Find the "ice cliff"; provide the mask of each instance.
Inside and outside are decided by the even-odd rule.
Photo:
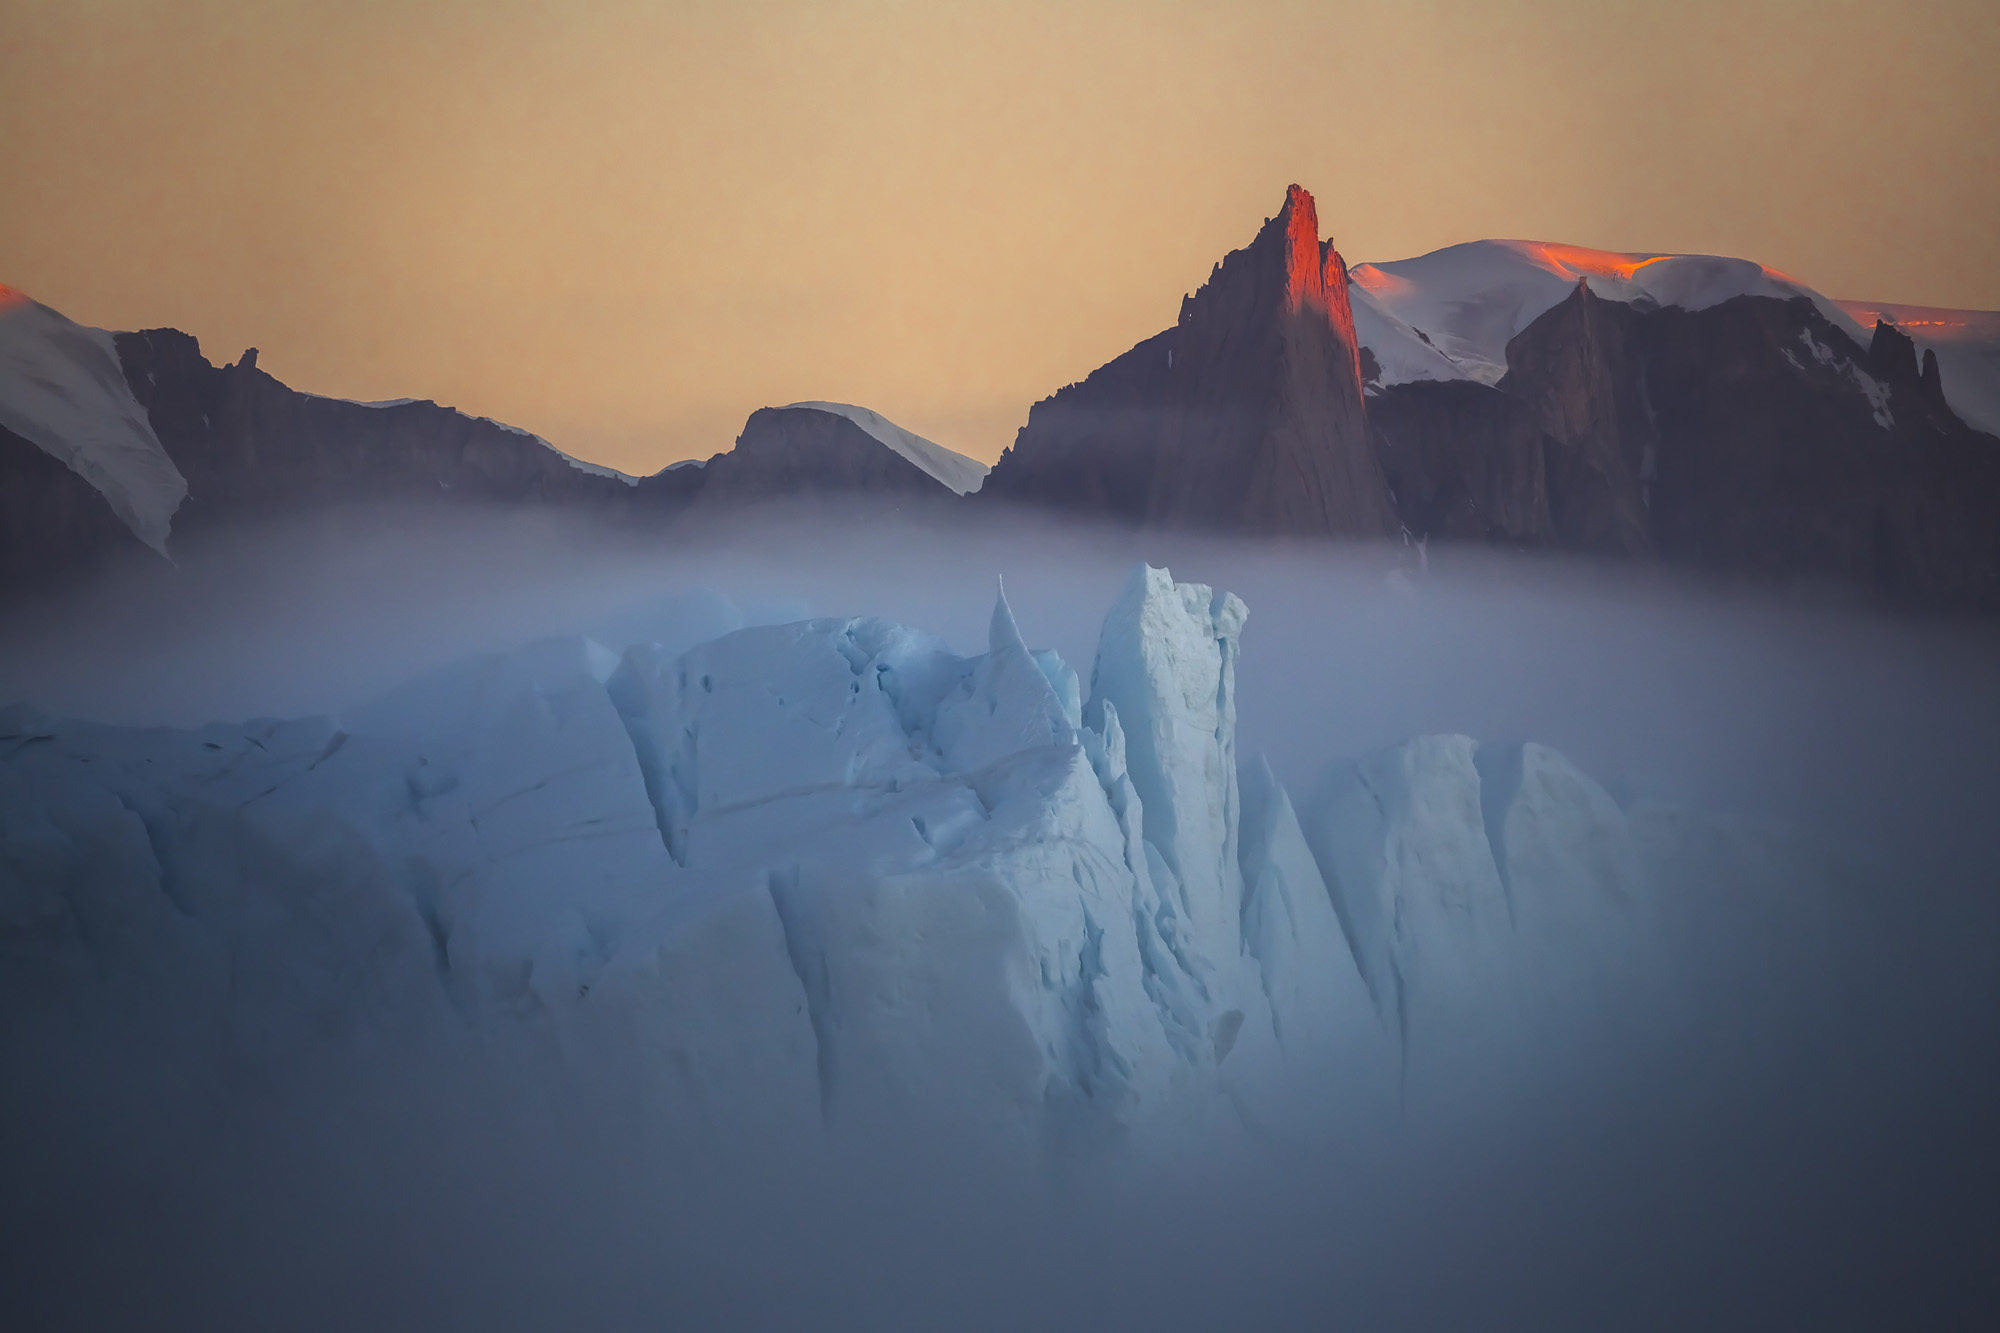
[[[1328,1105],[1428,1115],[1468,1087],[1502,1100],[1525,1051],[1594,1037],[1642,1018],[1666,986],[1656,871],[1683,846],[1548,749],[1433,735],[1338,768],[1298,806],[1265,763],[1236,754],[1235,661],[1247,611],[1240,599],[1140,566],[1105,619],[1086,698],[1071,667],[1026,645],[1003,593],[983,656],[960,657],[924,634],[876,619],[824,619],[740,630],[680,652],[562,638],[454,664],[342,717],[138,731],[57,718],[22,704],[0,714],[0,1058],[55,1030],[182,1044],[211,1071],[293,1067],[415,1041],[491,1050],[520,1042],[612,1055],[652,1118],[811,1140],[901,1106],[1026,1144],[1089,1142],[1221,1120],[1289,1133]]]

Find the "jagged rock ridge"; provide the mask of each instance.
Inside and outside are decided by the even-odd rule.
[[[947,499],[976,487],[986,469],[864,409],[838,404],[803,404],[753,413],[734,450],[639,479],[580,462],[529,432],[423,400],[361,403],[298,392],[258,367],[254,348],[231,366],[210,364],[193,337],[170,328],[115,334],[78,327],[33,302],[0,302],[0,588],[13,592],[45,590],[146,544],[166,555],[169,534],[208,531],[356,502],[479,502],[583,509],[609,521],[655,526],[695,508],[733,505],[795,495],[869,495],[902,502]]]
[[[1939,358],[1883,323],[1864,349],[1845,312],[1781,274],[1744,261],[1700,256],[1626,256],[1522,242],[1483,242],[1368,271],[1377,290],[1351,298],[1340,256],[1307,240],[1312,199],[1294,186],[1281,213],[1183,303],[1181,322],[1037,404],[983,494],[1141,523],[1215,527],[1260,534],[1385,535],[1558,548],[1623,559],[1656,560],[1754,579],[1834,581],[1903,604],[2000,608],[2000,441],[1970,428],[1952,409]],[[1381,351],[1358,344],[1351,310],[1363,301]],[[1446,319],[1434,338],[1390,311]],[[1428,273],[1450,290],[1431,294],[1411,287]],[[1566,298],[1548,290],[1569,272]]]
[[[1036,405],[1015,443],[996,465],[983,494],[1064,505],[1101,504],[1115,515],[1152,523],[1274,534],[1380,537],[1396,531],[1394,512],[1367,434],[1361,370],[1343,260],[1330,244],[1321,245],[1313,196],[1296,185],[1249,246],[1226,255],[1200,290],[1185,299],[1175,327],[1147,341],[1085,380]]]

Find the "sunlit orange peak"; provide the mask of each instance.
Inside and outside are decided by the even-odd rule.
[[[1288,189],[1283,215],[1285,226],[1287,300],[1289,308],[1296,310],[1307,300],[1323,300],[1323,277],[1315,202],[1310,193],[1294,183]]]
[[[26,294],[4,284],[0,284],[0,312],[14,307],[28,303],[29,299]]]

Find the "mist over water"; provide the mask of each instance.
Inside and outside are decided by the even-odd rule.
[[[209,721],[341,711],[458,656],[514,648],[544,634],[594,633],[616,649],[665,621],[700,626],[703,594],[722,594],[750,624],[820,616],[879,616],[933,633],[963,653],[982,649],[996,582],[1004,583],[1030,643],[1054,649],[1087,677],[1101,618],[1138,560],[1240,594],[1252,609],[1242,659],[1241,750],[1265,754],[1294,788],[1331,761],[1432,732],[1547,742],[1607,784],[1835,828],[1887,819],[1923,841],[2000,840],[1979,816],[1994,794],[1990,760],[2000,733],[2000,628],[1984,621],[1876,615],[1813,590],[1788,595],[1579,560],[1451,548],[1428,552],[1358,545],[1226,541],[1027,519],[934,520],[824,505],[755,511],[645,541],[534,511],[451,512],[368,509],[291,521],[264,533],[188,542],[171,568],[148,556],[68,599],[0,612],[0,699],[34,701],[59,713],[130,725],[196,726]]]
[[[1677,1328],[1991,1327],[2000,1309],[2000,903],[2000,635],[1991,624],[1895,618],[1818,598],[1718,587],[1649,572],[1495,553],[1232,542],[1016,520],[958,521],[817,507],[768,511],[641,541],[530,514],[361,510],[183,548],[176,567],[135,564],[61,602],[12,609],[0,623],[0,698],[117,724],[151,726],[346,711],[439,664],[554,634],[591,633],[616,649],[666,623],[682,635],[817,616],[884,616],[981,652],[999,578],[1031,647],[1053,647],[1088,680],[1100,622],[1137,560],[1240,594],[1250,609],[1238,672],[1239,754],[1265,756],[1301,806],[1349,760],[1413,736],[1447,732],[1552,745],[1624,802],[1652,798],[1762,830],[1834,867],[1807,908],[1690,941],[1680,1011],[1655,1037],[1529,1068],[1504,1093],[1467,1074],[1462,1115],[1411,1116],[1385,1134],[1333,1104],[1291,1108],[1324,1132],[1188,1133],[1173,1151],[1052,1151],[1032,1171],[922,1096],[812,1152],[731,1123],[665,1133],[644,1121],[624,1067],[587,1044],[473,1056],[417,1042],[334,1067],[248,1067],[220,1104],[167,1055],[91,1027],[5,1028],[13,1069],[0,1096],[5,1301],[34,1327]],[[1667,930],[1740,921],[1709,900]],[[1741,1009],[1746,976],[1787,1004]]]

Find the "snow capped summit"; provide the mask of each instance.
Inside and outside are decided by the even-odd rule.
[[[956,494],[963,495],[979,490],[989,470],[987,466],[909,431],[870,409],[856,405],[818,401],[805,401],[785,405],[782,411],[805,409],[829,413],[844,417]]]
[[[0,286],[0,426],[57,458],[103,496],[115,514],[138,539],[164,556],[174,513],[188,494],[187,482],[161,444],[125,378],[111,332],[79,325],[12,288]]]
[[[1382,366],[1384,385],[1422,379],[1467,378],[1493,385],[1505,375],[1507,341],[1568,296],[1581,279],[1601,298],[1650,307],[1672,306],[1698,311],[1742,295],[1811,299],[1826,317],[1861,342],[1866,332],[1835,303],[1781,272],[1747,260],[1713,256],[1607,252],[1562,243],[1516,240],[1483,240],[1456,245],[1406,260],[1356,265],[1351,271],[1358,329]],[[1412,333],[1419,347],[1437,352],[1434,357],[1411,346]]]

